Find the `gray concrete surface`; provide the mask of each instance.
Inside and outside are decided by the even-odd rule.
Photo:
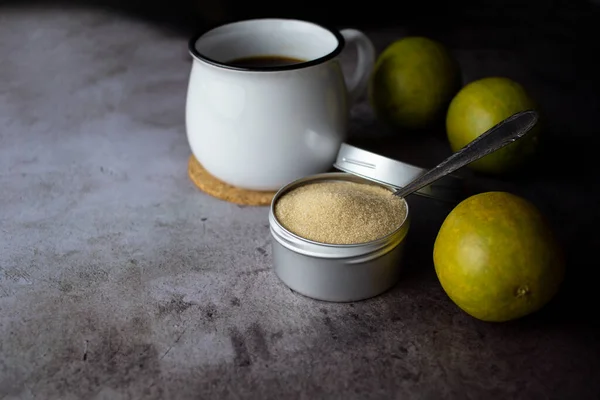
[[[353,304],[328,304],[301,297],[283,286],[272,273],[266,208],[241,207],[211,198],[196,189],[185,176],[189,150],[184,129],[184,101],[190,62],[186,49],[187,39],[142,22],[99,11],[0,9],[0,399],[180,399],[279,398],[468,399],[593,399],[599,394],[598,330],[586,320],[573,319],[574,314],[586,312],[587,297],[575,297],[576,308],[559,301],[541,313],[514,323],[488,325],[466,316],[449,301],[436,281],[430,257],[433,237],[449,207],[415,197],[410,200],[415,213],[405,277],[397,287],[376,299]],[[582,239],[586,222],[596,217],[594,196],[565,196],[578,190],[577,183],[541,178],[515,182],[481,180],[489,188],[509,188],[541,202],[569,245]],[[526,78],[521,58],[507,51],[455,49],[469,80],[493,70]],[[353,111],[352,140],[375,148],[387,135],[372,127],[373,117],[364,103]],[[405,158],[427,163],[448,153],[439,137],[397,147]],[[405,31],[371,32],[379,48]],[[523,59],[537,65],[546,53],[540,52]],[[600,243],[597,236],[586,236],[590,245]],[[590,294],[589,286],[580,286],[579,294]],[[553,85],[537,85],[541,93]],[[586,216],[575,212],[588,207]],[[565,102],[571,92],[563,91]]]

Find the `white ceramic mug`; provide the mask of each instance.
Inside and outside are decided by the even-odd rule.
[[[193,59],[187,96],[186,111],[187,136],[193,154],[209,173],[228,184],[245,189],[266,191],[275,190],[296,179],[329,170],[347,133],[350,105],[365,91],[375,59],[375,51],[372,43],[362,32],[352,29],[338,31],[310,22],[286,19],[254,19],[222,25],[190,40],[189,49]],[[273,67],[244,68],[228,65],[233,60],[254,56],[274,56],[301,59],[299,63]],[[344,77],[338,57],[348,44],[357,48],[357,64],[351,76]]]

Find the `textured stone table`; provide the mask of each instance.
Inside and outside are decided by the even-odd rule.
[[[579,166],[570,167],[556,160],[550,151],[538,168],[512,180],[488,180],[472,176],[474,187],[488,190],[507,189],[528,197],[548,213],[570,251],[570,276],[561,295],[541,313],[510,324],[484,324],[463,314],[448,300],[436,280],[431,259],[432,240],[449,207],[413,196],[410,201],[414,216],[404,279],[391,291],[375,299],[353,304],[331,304],[309,300],[290,291],[272,274],[266,208],[241,207],[211,198],[196,189],[185,176],[189,151],[184,128],[184,100],[191,61],[186,52],[187,38],[146,23],[95,11],[54,11],[0,9],[0,300],[0,399],[169,399],[240,398],[565,399],[594,399],[600,392],[599,337],[595,318],[598,312],[588,309],[594,289],[586,275],[588,250],[600,244],[599,236],[590,224],[598,219],[598,189],[588,183],[585,167],[593,157],[589,135],[595,128],[589,115],[597,106],[585,84],[568,84],[562,69],[551,61],[556,54],[542,45],[531,51],[521,39],[516,46],[480,47],[476,35],[445,36],[462,64],[467,81],[490,74],[503,74],[526,81],[550,112],[550,137],[568,151],[571,141],[560,140],[568,136],[579,141]],[[426,166],[449,154],[442,135],[419,139],[399,138],[377,126],[367,105],[355,107],[350,141]],[[379,50],[407,30],[371,32]],[[580,171],[580,181],[567,181],[568,173]]]

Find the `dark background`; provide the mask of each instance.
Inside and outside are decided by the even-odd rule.
[[[69,7],[87,6],[111,9],[137,17],[151,20],[188,33],[225,21],[268,16],[307,19],[333,25],[350,25],[364,29],[398,25],[417,28],[435,25],[439,29],[461,29],[467,26],[486,26],[492,28],[527,28],[533,34],[545,25],[560,25],[572,32],[563,30],[562,34],[573,34],[585,24],[598,19],[598,1],[590,0],[553,1],[549,0],[496,0],[440,2],[434,1],[395,1],[373,0],[366,3],[310,0],[294,2],[247,1],[239,0],[172,0],[168,1],[150,0],[132,0],[128,1],[106,0],[2,0],[0,4]]]
[[[544,57],[544,67],[538,71],[541,75],[552,75],[553,84],[567,85],[571,89],[590,89],[597,80],[597,64],[595,60],[600,34],[600,0],[497,0],[440,2],[436,1],[401,1],[371,0],[367,2],[347,2],[308,0],[297,2],[283,2],[232,0],[128,0],[0,0],[0,5],[31,7],[53,7],[62,8],[79,7],[107,9],[152,22],[181,35],[191,35],[228,21],[261,17],[284,17],[306,19],[341,28],[348,27],[371,30],[401,27],[412,35],[426,35],[436,39],[453,48],[511,50]]]

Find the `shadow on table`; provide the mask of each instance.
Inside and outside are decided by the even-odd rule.
[[[591,307],[596,301],[597,285],[592,275],[598,260],[595,255],[600,247],[600,238],[597,228],[600,217],[600,211],[593,207],[600,197],[600,190],[593,183],[596,160],[594,156],[596,149],[595,140],[588,139],[588,146],[582,146],[578,143],[565,144],[565,133],[552,130],[554,116],[549,116],[550,123],[546,133],[547,139],[533,163],[512,176],[497,177],[478,174],[465,168],[458,173],[467,181],[468,192],[464,196],[487,191],[506,191],[528,198],[548,217],[566,252],[567,260],[567,276],[559,294],[539,312],[516,323],[521,324],[567,324],[595,326],[597,318]],[[440,126],[415,134],[392,132],[377,122],[368,121],[355,126],[348,142],[358,147],[398,160],[427,168],[433,167],[452,153]],[[407,198],[412,217],[405,256],[405,269],[401,284],[391,292],[413,283],[427,281],[437,283],[432,259],[433,247],[439,228],[454,205],[426,198],[413,194]],[[576,164],[566,162],[563,153],[577,147],[581,156]]]

